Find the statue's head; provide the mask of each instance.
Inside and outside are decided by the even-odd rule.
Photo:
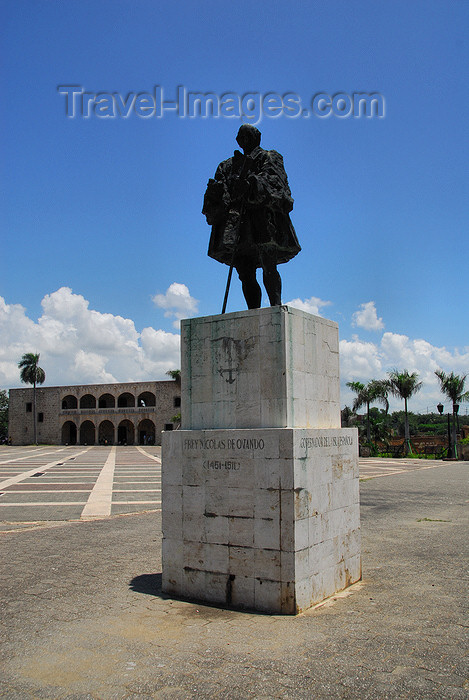
[[[236,140],[239,145],[243,150],[246,155],[250,153],[253,149],[260,145],[261,137],[261,132],[255,127],[249,124],[243,124],[240,128],[237,135]]]

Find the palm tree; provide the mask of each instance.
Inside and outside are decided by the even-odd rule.
[[[457,459],[457,445],[456,422],[457,411],[456,406],[463,402],[469,401],[469,391],[465,391],[465,382],[467,375],[460,376],[453,373],[447,374],[442,370],[437,370],[434,374],[438,377],[442,394],[452,401],[453,409],[452,435],[451,439],[454,455]]]
[[[370,411],[370,407],[371,403],[378,402],[384,405],[387,413],[389,406],[387,398],[388,388],[387,382],[383,380],[370,380],[366,386],[360,382],[348,382],[346,385],[354,391],[357,395],[354,401],[352,409],[355,412],[366,405],[367,411],[367,419],[366,438],[368,443],[371,442]]]
[[[176,369],[174,370],[170,370],[166,372],[166,375],[171,377],[174,380],[179,383],[181,382],[181,371],[180,369]]]
[[[45,371],[40,367],[38,365],[40,354],[30,353],[24,353],[18,365],[20,371],[21,382],[33,385],[33,414],[34,436],[34,443],[37,444],[37,427],[36,404],[36,384],[43,384],[45,380]]]
[[[412,450],[410,442],[410,434],[408,416],[408,399],[415,394],[421,389],[423,383],[418,380],[419,376],[417,372],[409,373],[407,369],[400,372],[396,369],[388,372],[388,391],[394,396],[404,400],[405,412],[405,448],[406,454],[412,454]]]

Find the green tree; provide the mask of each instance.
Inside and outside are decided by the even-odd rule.
[[[38,365],[40,354],[38,353],[25,353],[18,364],[20,371],[21,382],[33,385],[33,414],[34,436],[34,443],[37,444],[37,426],[36,403],[36,386],[39,384],[43,384],[45,380],[45,371]]]
[[[385,448],[389,445],[390,438],[392,437],[391,420],[387,411],[373,407],[370,411],[371,440],[376,445],[380,443],[384,444]]]
[[[8,395],[5,390],[1,390],[0,393],[0,440],[6,439],[8,436]]]
[[[452,428],[451,441],[454,455],[457,459],[457,455],[456,412],[456,405],[469,400],[469,391],[465,391],[465,381],[468,375],[456,375],[452,372],[448,375],[442,370],[434,371],[440,383],[440,389],[443,395],[452,401]]]
[[[419,375],[415,372],[410,374],[406,368],[400,372],[396,368],[387,373],[389,378],[387,382],[389,393],[396,397],[404,400],[405,422],[405,448],[406,454],[412,454],[412,450],[410,442],[410,436],[408,410],[408,400],[422,388],[422,382],[418,381]]]
[[[366,437],[367,442],[371,442],[370,404],[378,402],[385,406],[387,413],[389,406],[387,398],[388,390],[388,385],[386,381],[382,380],[371,380],[365,385],[360,382],[348,382],[346,385],[354,391],[357,395],[354,401],[352,408],[355,412],[365,405],[367,410]]]

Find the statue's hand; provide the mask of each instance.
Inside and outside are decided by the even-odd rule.
[[[246,178],[237,179],[232,187],[231,196],[232,201],[235,202],[245,198],[248,194],[250,190],[251,184],[251,177]]]
[[[210,178],[208,182],[206,192],[209,197],[215,199],[221,199],[223,195],[224,189],[223,182],[217,181],[212,178]]]

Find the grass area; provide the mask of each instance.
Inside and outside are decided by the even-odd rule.
[[[417,522],[452,522],[451,520],[437,519],[435,519],[427,518],[426,517],[424,518],[417,519]]]

